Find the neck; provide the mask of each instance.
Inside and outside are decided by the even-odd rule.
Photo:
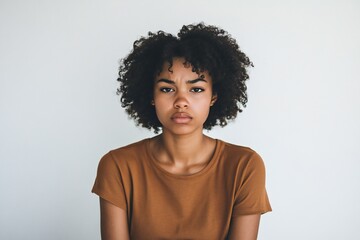
[[[203,160],[203,153],[207,151],[210,144],[214,140],[204,135],[203,133],[194,135],[193,134],[189,135],[173,136],[172,134],[168,134],[165,132],[157,137],[157,149],[160,162],[164,162],[171,163],[177,165],[188,165],[195,164]]]

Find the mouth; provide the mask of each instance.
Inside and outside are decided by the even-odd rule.
[[[176,113],[171,116],[171,120],[176,123],[182,124],[190,122],[192,119],[192,118],[188,113],[182,112],[178,112]]]

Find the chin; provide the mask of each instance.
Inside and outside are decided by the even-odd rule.
[[[189,126],[183,125],[181,126],[173,126],[170,128],[164,128],[163,126],[162,132],[165,133],[163,132],[169,133],[175,135],[187,135],[192,134],[198,131],[202,133],[203,128],[201,127],[199,131],[199,128],[194,128],[193,126]]]

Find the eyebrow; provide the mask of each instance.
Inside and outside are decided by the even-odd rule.
[[[191,80],[187,80],[186,83],[189,84],[194,84],[200,81],[207,82],[206,79],[202,78],[196,78],[198,79]],[[174,86],[175,82],[174,81],[167,79],[160,79],[156,81],[156,83],[163,82],[170,84],[173,84]]]

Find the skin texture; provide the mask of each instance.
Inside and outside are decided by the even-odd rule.
[[[203,72],[200,76],[191,70],[191,65],[184,64],[185,60],[182,58],[176,58],[173,62],[173,66],[169,69],[169,63],[164,63],[162,72],[155,78],[154,93],[154,103],[157,116],[162,125],[163,133],[168,132],[174,135],[187,135],[195,133],[202,135],[203,125],[208,116],[210,107],[216,100],[216,96],[212,96],[212,80],[210,76],[207,72]]]
[[[157,116],[163,127],[163,133],[157,137],[153,139],[152,148],[155,152],[161,166],[167,171],[173,174],[186,175],[195,173],[204,168],[210,159],[215,148],[215,140],[203,135],[203,125],[209,113],[210,108],[215,102],[217,98],[212,92],[212,80],[209,74],[205,72],[198,74],[192,71],[191,65],[186,64],[184,58],[177,58],[173,60],[173,66],[169,69],[169,63],[164,63],[162,72],[155,78],[154,91],[154,105]]]
[[[208,116],[210,109],[217,99],[217,95],[212,92],[212,79],[207,71],[198,74],[192,71],[191,65],[185,63],[184,58],[175,58],[170,69],[168,63],[164,63],[162,71],[154,78],[154,98],[152,104],[156,111],[157,116],[162,125],[163,133],[151,139],[150,145],[150,149],[157,157],[160,166],[165,170],[173,174],[184,175],[193,174],[202,170],[208,163],[215,150],[216,141],[208,137],[203,134],[203,125]],[[125,239],[129,239],[128,226],[126,212],[106,201],[101,199],[100,201],[101,209],[101,231],[103,240]],[[231,224],[228,239],[247,240],[253,240],[257,238],[260,215],[246,215],[233,218]]]

